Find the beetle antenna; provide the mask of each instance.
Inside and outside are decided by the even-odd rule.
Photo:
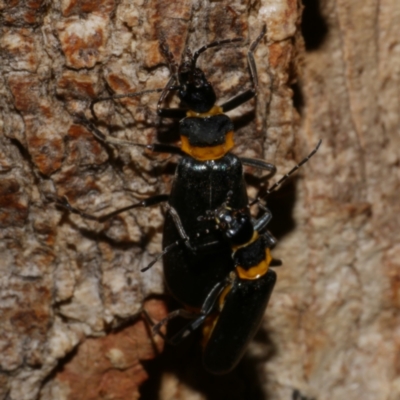
[[[94,109],[95,104],[102,101],[118,99],[125,98],[131,98],[138,97],[145,94],[158,92],[162,92],[166,88],[156,88],[158,89],[153,89],[143,90],[143,91],[124,94],[111,96],[103,97],[98,98],[92,101],[90,105],[90,110],[92,115],[94,119],[98,119]],[[170,86],[166,89],[169,91],[174,90],[178,90],[178,86]]]
[[[171,51],[164,35],[163,34],[160,38],[160,43],[159,45],[160,51],[166,60],[168,64],[169,69],[171,73],[175,78],[176,82],[178,82],[178,75],[177,77],[178,71],[178,66]]]
[[[167,84],[163,89],[159,90],[161,93],[160,97],[157,103],[157,111],[159,111],[163,102],[170,91],[175,91],[180,89],[180,86],[173,85],[175,81],[176,78],[175,75],[172,75],[169,80]]]
[[[262,196],[258,197],[250,203],[250,207],[251,206],[266,198],[267,197],[274,191],[287,179],[310,159],[318,150],[323,140],[319,140],[318,144],[316,146],[307,157],[304,158],[300,163],[296,165],[287,173],[280,179],[267,190]]]
[[[232,43],[243,41],[245,39],[242,37],[236,37],[236,38],[220,40],[212,42],[208,44],[203,46],[195,52],[192,58],[191,62],[192,64],[191,69],[194,69],[198,58],[200,55],[202,53],[208,49],[211,48],[221,46]]]
[[[172,90],[178,90],[181,86],[173,86],[176,83],[176,85],[179,85],[178,66],[171,51],[164,35],[161,35],[160,39],[160,43],[159,45],[160,51],[166,60],[171,74],[171,76],[167,84],[163,89],[159,99],[157,103],[157,110],[159,111],[163,102],[168,94],[172,87],[175,88]]]

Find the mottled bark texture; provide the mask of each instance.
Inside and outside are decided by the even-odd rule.
[[[290,400],[294,392],[319,400],[394,400],[400,398],[400,319],[400,251],[399,156],[400,5],[399,0],[307,0],[303,21],[304,47],[300,31],[301,6],[296,0],[224,1],[103,0],[0,1],[0,236],[0,399],[20,400],[37,399],[138,399],[140,384],[148,377],[140,362],[153,357],[163,347],[159,338],[153,343],[142,319],[135,319],[148,295],[164,293],[160,263],[144,274],[139,272],[160,250],[162,214],[159,206],[125,213],[104,224],[90,222],[55,207],[48,194],[65,195],[75,207],[99,215],[169,189],[176,158],[145,153],[139,148],[118,148],[100,143],[73,118],[76,112],[87,112],[89,102],[97,97],[163,87],[170,73],[158,49],[160,37],[164,37],[178,61],[186,44],[193,50],[214,39],[237,37],[255,38],[265,23],[269,32],[256,51],[260,85],[259,98],[230,113],[236,125],[236,154],[263,158],[277,165],[280,176],[322,139],[321,149],[306,167],[268,201],[275,216],[270,228],[280,241],[273,255],[284,260],[262,329],[238,369],[227,377],[212,377],[202,372],[195,344],[174,350],[154,363],[143,398],[180,399],[263,399]],[[155,116],[156,94],[97,105],[100,130],[140,143],[176,141],[176,126]],[[234,46],[202,55],[199,62],[216,89],[220,102],[249,86],[245,46]],[[155,321],[167,314],[163,301],[153,299],[144,304]],[[249,179],[249,193],[254,196],[261,181]]]

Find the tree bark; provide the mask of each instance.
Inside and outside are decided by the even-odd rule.
[[[59,1],[0,2],[0,110],[0,239],[0,399],[138,399],[140,385],[150,376],[142,398],[179,399],[227,398],[232,399],[349,399],[394,400],[400,396],[398,361],[400,247],[398,241],[400,207],[397,197],[399,185],[399,47],[400,5],[397,0],[306,0],[301,30],[302,7],[296,0],[224,1],[63,0]],[[241,36],[251,42],[265,25],[268,33],[255,52],[261,91],[256,99],[229,113],[235,123],[236,155],[262,158],[277,165],[279,178],[301,159],[322,139],[321,148],[299,174],[267,200],[274,216],[270,230],[280,239],[273,256],[283,261],[262,328],[238,368],[226,377],[211,377],[202,370],[195,339],[158,357],[145,371],[141,361],[154,357],[163,348],[160,338],[152,339],[139,312],[144,307],[155,321],[167,314],[164,300],[148,297],[164,293],[160,262],[144,274],[140,272],[161,250],[162,211],[160,207],[132,210],[100,225],[56,207],[50,195],[66,196],[73,206],[99,216],[157,193],[168,193],[177,157],[155,156],[137,147],[113,147],[97,141],[75,118],[76,113],[87,112],[91,99],[165,86],[170,73],[159,49],[160,38],[165,39],[178,63],[186,46],[194,50],[211,41]],[[100,130],[142,144],[177,141],[176,124],[156,118],[157,93],[134,99],[101,102],[96,107]],[[246,57],[247,44],[206,51],[198,61],[216,90],[219,104],[250,86]],[[263,180],[249,178],[249,195],[254,197]]]

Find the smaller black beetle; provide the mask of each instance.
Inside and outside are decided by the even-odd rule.
[[[234,210],[230,208],[228,202],[214,212],[214,217],[218,226],[230,241],[232,245],[232,256],[234,264],[234,270],[229,276],[228,282],[218,299],[218,312],[207,319],[203,328],[205,336],[205,345],[203,355],[204,366],[208,371],[216,374],[227,373],[235,367],[242,357],[249,343],[253,338],[260,325],[271,294],[276,281],[276,273],[269,268],[273,260],[269,250],[277,243],[274,237],[267,231],[263,233],[272,216],[266,207],[265,214],[258,220],[252,221],[248,209],[240,210]]]
[[[161,327],[169,320],[178,316],[194,320],[168,340],[171,344],[177,344],[199,326],[203,324],[203,361],[205,369],[214,374],[223,374],[232,370],[241,359],[249,343],[257,331],[261,322],[276,280],[276,273],[269,269],[272,261],[270,250],[276,243],[276,239],[267,231],[262,233],[273,216],[266,207],[261,208],[266,212],[262,217],[255,221],[251,218],[248,207],[237,210],[233,209],[229,206],[230,198],[234,193],[228,193],[228,199],[218,209],[207,212],[206,216],[198,218],[202,220],[215,220],[216,228],[220,230],[231,245],[234,268],[225,279],[221,281],[211,290],[199,312],[190,312],[184,309],[175,310],[153,327],[153,332],[159,334]],[[177,213],[169,209],[185,240],[190,241],[185,232]]]

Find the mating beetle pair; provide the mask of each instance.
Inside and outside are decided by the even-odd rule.
[[[276,273],[268,268],[272,261],[270,249],[277,242],[268,231],[261,235],[271,218],[271,214],[267,211],[259,220],[253,221],[248,211],[248,207],[238,210],[230,208],[229,204],[233,193],[229,192],[226,202],[215,210],[207,212],[205,216],[198,219],[213,221],[230,244],[232,254],[233,268],[223,280],[219,281],[206,297],[200,311],[192,312],[183,309],[170,313],[168,317],[153,328],[155,332],[169,319],[179,315],[193,320],[171,339],[171,343],[177,343],[199,326],[203,325],[204,344],[203,361],[206,369],[214,373],[224,373],[230,371],[240,360],[249,342],[257,331],[276,280]],[[182,237],[187,237],[178,215],[174,210],[170,210]]]
[[[203,362],[206,369],[211,372],[218,374],[229,372],[237,365],[244,353],[248,344],[257,331],[262,319],[276,280],[276,274],[268,267],[280,265],[279,260],[273,260],[269,250],[276,245],[276,239],[265,229],[273,216],[267,208],[259,204],[264,213],[258,220],[252,220],[249,211],[250,206],[260,202],[261,198],[257,198],[243,209],[232,209],[230,204],[234,196],[233,192],[228,192],[226,202],[214,210],[207,210],[205,215],[198,218],[199,221],[210,221],[216,224],[215,229],[222,233],[225,242],[230,244],[233,268],[225,278],[218,281],[206,296],[201,308],[193,313],[183,309],[177,310],[171,313],[153,328],[154,333],[159,333],[159,328],[172,318],[180,316],[194,320],[169,340],[174,344],[179,343],[184,337],[203,324]],[[200,250],[193,247],[176,210],[169,206],[169,212],[181,237],[173,245],[164,249],[164,254],[168,252],[172,246],[177,245],[183,240],[189,249],[191,254],[196,256]],[[321,143],[320,141],[312,152],[271,187],[262,197],[266,197],[316,153]],[[214,243],[203,245],[202,250]]]
[[[201,48],[192,55],[188,52],[185,59],[180,65],[176,65],[166,43],[161,43],[161,49],[169,64],[172,76],[165,88],[136,93],[126,96],[136,96],[153,91],[161,92],[157,108],[158,114],[163,117],[180,119],[181,147],[159,144],[141,146],[153,151],[180,155],[170,195],[158,195],[100,217],[89,215],[71,206],[66,199],[58,199],[58,204],[86,218],[101,221],[133,208],[150,206],[166,201],[168,212],[165,220],[163,236],[163,260],[165,281],[169,291],[189,311],[179,310],[170,314],[169,318],[178,315],[191,318],[191,322],[171,340],[178,341],[202,323],[206,334],[206,342],[204,350],[204,364],[207,370],[213,373],[224,373],[230,371],[239,361],[259,325],[275,282],[275,273],[268,269],[271,261],[269,250],[276,241],[267,231],[263,232],[272,215],[265,208],[265,215],[255,222],[251,219],[245,181],[243,175],[243,165],[248,165],[268,171],[269,178],[275,173],[275,166],[258,159],[239,158],[229,152],[234,145],[233,136],[233,125],[229,117],[224,114],[256,96],[258,86],[257,75],[253,52],[265,34],[266,27],[251,45],[248,54],[248,61],[253,86],[220,106],[215,106],[216,96],[212,87],[201,70],[195,66],[197,59],[206,49],[243,40],[238,38],[214,42]],[[136,144],[105,135],[82,114],[76,118],[99,139],[107,143],[125,145]],[[178,91],[178,96],[186,108],[171,109],[160,107],[169,91]],[[281,182],[317,151],[317,147],[313,153],[270,189],[275,189]],[[91,104],[91,111],[95,116],[94,103],[106,99],[99,99]],[[157,333],[159,324],[153,328]],[[261,201],[257,198],[251,204]]]

